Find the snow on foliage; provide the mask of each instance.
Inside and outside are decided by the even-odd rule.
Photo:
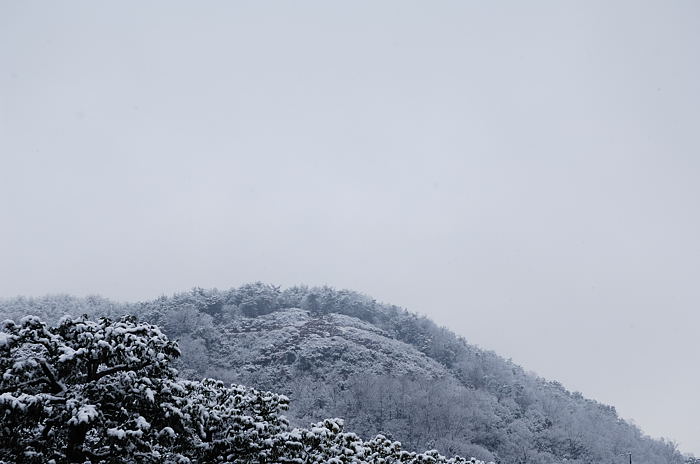
[[[179,380],[171,364],[180,351],[156,326],[137,322],[134,317],[126,316],[117,321],[104,318],[96,322],[83,318],[62,318],[57,327],[49,327],[37,317],[24,317],[19,323],[4,321],[0,334],[0,410],[0,463],[182,463],[274,463],[293,464],[316,463],[405,463],[409,464],[476,463],[459,457],[448,459],[434,451],[419,453],[403,451],[400,444],[380,435],[364,443],[357,435],[343,431],[343,420],[327,419],[308,428],[291,428],[283,413],[290,403],[286,396],[207,379],[201,381]]]
[[[381,433],[400,440],[408,450],[436,448],[445,453],[477,456],[482,459],[535,464],[618,462],[621,451],[632,452],[637,464],[686,464],[674,441],[653,439],[619,417],[614,408],[566,390],[561,384],[537,377],[496,354],[468,344],[466,340],[420,316],[353,291],[319,287],[298,286],[285,289],[259,282],[226,290],[194,288],[186,292],[137,303],[116,303],[97,296],[79,298],[60,294],[38,298],[0,299],[0,318],[18,321],[27,314],[35,314],[43,321],[56,325],[63,315],[118,318],[126,313],[136,315],[142,320],[159,326],[169,336],[177,339],[182,355],[176,361],[180,377],[192,380],[210,377],[285,393],[294,399],[292,406],[286,413],[294,427],[337,415],[346,418],[348,427],[364,438]],[[20,388],[1,397],[3,402],[18,407],[43,400],[35,395],[19,398],[18,392],[36,390]],[[19,356],[15,369],[40,369],[35,357]],[[152,424],[151,432],[163,437],[181,433],[171,427]],[[159,391],[150,385],[143,390],[144,398],[156,406]],[[69,346],[58,354],[68,363],[81,354]],[[0,352],[15,336],[0,331]]]
[[[321,317],[312,315],[307,311],[295,308],[281,310],[255,318],[243,318],[230,321],[223,330],[227,340],[217,348],[224,354],[213,362],[222,365],[228,363],[236,376],[245,378],[252,377],[264,384],[268,383],[256,376],[270,370],[260,366],[274,365],[273,376],[299,377],[290,364],[303,370],[305,365],[314,366],[314,372],[321,376],[334,371],[343,363],[353,366],[353,370],[371,374],[381,374],[389,370],[396,376],[407,375],[420,378],[432,378],[446,375],[444,368],[425,355],[414,350],[407,350],[407,344],[390,338],[380,330],[364,321],[341,314],[326,314]],[[285,362],[287,369],[279,370],[279,356],[288,353],[293,356],[294,362]]]

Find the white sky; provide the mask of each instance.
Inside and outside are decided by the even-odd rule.
[[[97,293],[120,300],[146,299],[198,286],[226,288],[257,280],[286,285],[305,283],[351,288],[428,315],[485,348],[492,349],[534,371],[615,407],[651,435],[675,439],[684,451],[700,454],[700,383],[698,329],[700,322],[700,3],[691,1],[467,2],[354,1],[350,2],[41,2],[0,0],[0,296]]]

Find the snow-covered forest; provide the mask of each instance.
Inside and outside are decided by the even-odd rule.
[[[288,397],[241,386],[226,387],[221,381],[209,379],[198,381],[179,380],[171,363],[180,353],[176,343],[168,339],[156,326],[136,323],[134,316],[125,316],[116,322],[102,317],[98,322],[65,316],[56,327],[49,327],[36,316],[24,316],[18,325],[10,320],[3,322],[0,337],[0,415],[1,463],[215,463],[349,463],[376,462],[458,464],[476,461],[457,458],[447,459],[434,451],[418,454],[402,450],[400,444],[380,435],[363,442],[356,434],[344,432],[342,419],[328,419],[306,428],[291,428],[282,412],[287,409]]]
[[[540,378],[491,352],[484,351],[425,318],[352,291],[300,286],[286,289],[259,283],[223,291],[199,289],[142,303],[117,303],[98,297],[53,296],[42,298],[17,298],[0,302],[0,319],[6,319],[0,336],[2,440],[5,444],[0,458],[7,462],[234,462],[463,462],[442,457],[457,455],[504,463],[621,463],[629,451],[638,463],[680,463],[685,461],[673,442],[652,439],[617,416],[615,409],[566,390],[561,384]],[[438,450],[423,454],[416,450]]]

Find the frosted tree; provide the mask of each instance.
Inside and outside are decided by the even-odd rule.
[[[125,317],[118,321],[63,318],[57,327],[49,328],[36,317],[27,316],[18,324],[5,320],[0,336],[0,438],[3,443],[0,455],[3,460],[22,462],[73,462],[95,461],[114,462],[113,456],[130,457],[147,462],[159,457],[165,448],[172,449],[171,435],[184,427],[181,417],[161,405],[171,403],[172,389],[177,383],[169,363],[179,352],[176,344],[168,340],[157,327],[147,324],[137,324],[133,318]]]

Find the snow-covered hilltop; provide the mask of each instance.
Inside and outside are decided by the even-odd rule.
[[[367,439],[379,434],[403,443],[404,448],[414,450],[436,449],[446,455],[474,456],[480,459],[514,463],[593,462],[618,463],[622,453],[632,451],[636,463],[680,463],[684,460],[672,443],[648,438],[634,426],[622,421],[612,408],[567,391],[560,384],[535,377],[493,353],[476,348],[449,331],[395,306],[380,304],[363,294],[326,288],[296,287],[285,289],[258,283],[226,291],[196,289],[185,293],[141,303],[120,305],[98,297],[84,299],[62,296],[33,299],[17,299],[0,302],[0,318],[19,318],[26,314],[35,314],[54,323],[63,313],[116,317],[127,312],[161,327],[168,336],[178,339],[182,355],[178,366],[182,375],[194,381],[206,376],[285,394],[292,400],[287,415],[293,426],[304,426],[332,417],[344,417],[346,428]]]

